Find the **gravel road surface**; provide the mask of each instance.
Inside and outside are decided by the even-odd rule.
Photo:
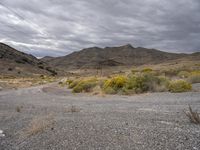
[[[200,111],[200,91],[181,93],[150,93],[132,96],[94,96],[86,94],[74,94],[67,89],[58,87],[51,83],[50,85],[40,86],[21,89],[0,91],[0,128],[2,136],[0,136],[0,150],[55,150],[117,150],[173,150],[200,150],[200,125],[192,124],[183,112],[183,110],[188,110],[188,104],[195,110]],[[194,87],[199,90],[200,84],[197,84]]]

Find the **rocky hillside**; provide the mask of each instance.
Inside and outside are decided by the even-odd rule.
[[[127,45],[116,47],[111,47],[101,48],[95,47],[84,49],[80,51],[76,52],[74,52],[66,56],[54,58],[45,58],[44,61],[51,65],[51,66],[64,69],[70,69],[91,68],[106,67],[113,66],[127,66],[149,64],[156,64],[167,61],[183,58],[190,56],[192,59],[194,55],[196,59],[196,54],[192,55],[185,54],[181,54],[169,53],[153,49],[142,48],[142,47],[135,48],[129,44]],[[198,53],[198,58],[200,58],[199,55]]]
[[[27,76],[41,74],[52,75],[56,75],[56,72],[45,63],[33,56],[19,51],[3,43],[0,43],[0,75],[22,76]]]

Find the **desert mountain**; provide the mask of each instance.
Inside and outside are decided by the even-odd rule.
[[[197,60],[196,56],[197,54],[182,54],[170,53],[161,51],[154,49],[149,49],[140,47],[136,48],[135,48],[129,44],[127,45],[116,47],[107,47],[103,48],[95,47],[84,49],[80,51],[71,53],[71,54],[62,57],[52,58],[48,58],[42,59],[49,64],[54,67],[65,69],[70,69],[91,68],[106,67],[113,66],[128,66],[137,65],[135,66],[146,64],[156,64],[167,61],[183,58],[189,57],[193,58],[193,55]],[[198,54],[198,58],[199,58],[200,55]]]
[[[191,54],[179,54],[163,52],[155,49],[150,49],[139,47],[135,48],[129,44],[127,45],[116,47],[109,47],[101,48],[97,47],[87,48],[77,52],[74,52],[68,55],[61,57],[53,57],[47,56],[41,59],[37,59],[37,58],[33,56],[19,51],[3,43],[0,43],[0,75],[23,76],[38,75],[42,74],[47,75],[56,75],[57,73],[62,74],[67,70],[74,69],[99,68],[103,67],[126,66],[130,66],[135,65],[137,66],[145,64],[156,64],[173,60],[181,59],[192,60],[200,60],[200,54],[199,52]]]
[[[0,43],[0,75],[11,75],[16,76],[16,75],[20,76],[24,76],[28,75],[28,76],[36,74],[49,74],[47,75],[54,74],[55,76],[56,72],[49,67],[45,63],[33,56],[19,51],[3,43]]]
[[[40,60],[44,62],[47,62],[53,59],[55,57],[48,56],[46,56],[40,59]]]

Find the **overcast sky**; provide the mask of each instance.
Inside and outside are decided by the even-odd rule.
[[[103,47],[108,46],[117,46],[129,43],[136,47],[156,48],[164,51],[175,52],[191,52],[200,51],[200,0],[0,0],[0,41],[8,44],[20,50],[34,55],[40,57],[47,55],[54,56],[59,56],[68,54],[74,51],[80,50],[84,48],[95,46]]]

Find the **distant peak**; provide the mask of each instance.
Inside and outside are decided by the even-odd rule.
[[[102,48],[96,47],[88,47],[90,48],[85,48],[82,50],[93,50],[100,49]]]
[[[134,48],[131,44],[127,44],[122,47],[126,48]]]

